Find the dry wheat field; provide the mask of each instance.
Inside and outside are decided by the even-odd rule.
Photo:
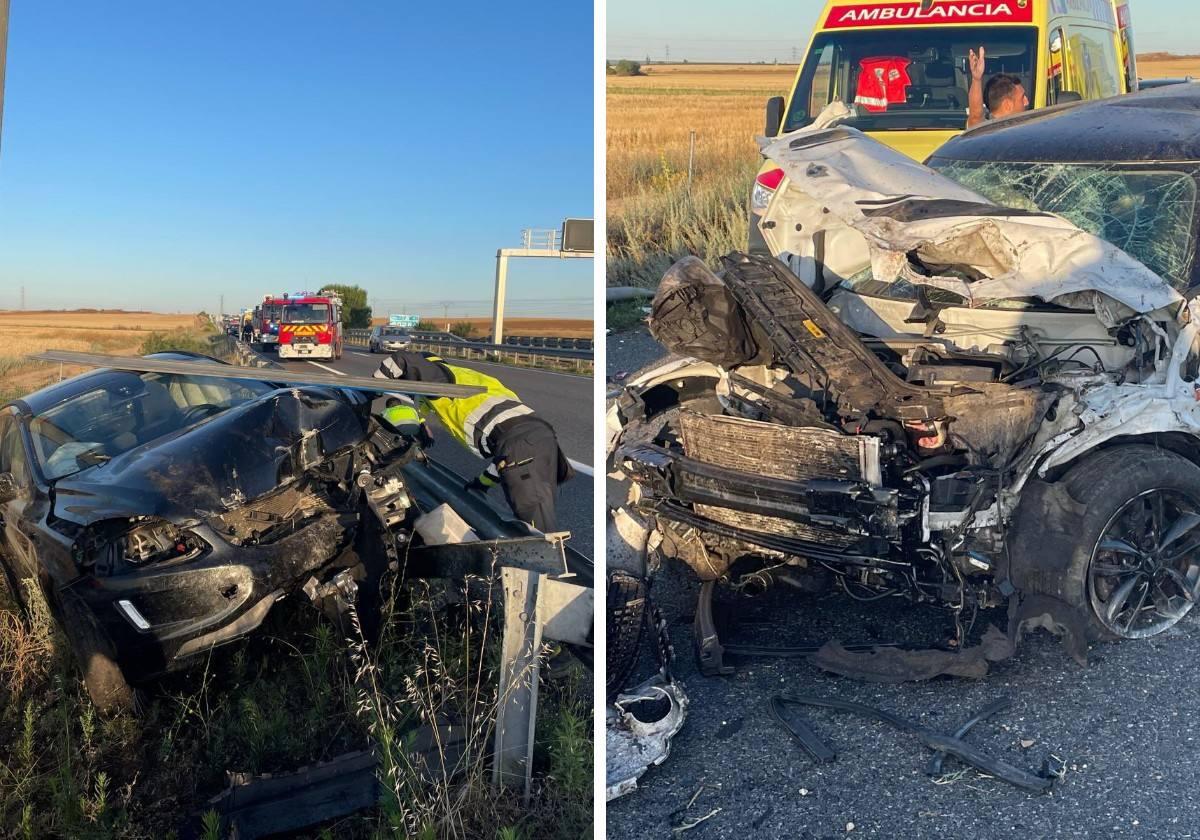
[[[0,401],[41,388],[60,377],[59,366],[29,361],[26,356],[49,349],[128,355],[138,353],[144,342],[155,334],[193,333],[203,328],[207,320],[194,314],[167,314],[140,312],[82,310],[78,311],[0,311]],[[66,367],[60,374],[67,376],[82,372],[82,368]]]
[[[763,131],[764,106],[768,97],[787,94],[796,68],[782,65],[687,65],[652,65],[640,77],[608,77],[606,156],[607,198],[612,204],[637,193],[641,187],[672,185],[686,179],[691,131],[695,131],[694,183],[720,177],[734,161],[754,161],[757,157],[754,135]]]

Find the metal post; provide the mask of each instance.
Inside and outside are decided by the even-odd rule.
[[[540,573],[503,566],[501,573],[504,602],[504,622],[500,684],[500,696],[494,744],[493,782],[512,786],[521,785],[526,799],[530,793],[542,634],[542,623],[538,608]]]
[[[492,344],[503,344],[503,332],[508,256],[503,249],[498,249],[497,254],[496,279],[492,331]]]

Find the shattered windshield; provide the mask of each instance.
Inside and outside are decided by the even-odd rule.
[[[928,165],[1001,206],[1018,209],[1039,210],[1056,213],[1082,229],[1118,247],[1169,282],[1177,291],[1184,292],[1190,284],[1194,244],[1193,239],[1196,186],[1193,172],[1132,167],[1127,164],[1087,164],[980,162],[933,158]]]
[[[1035,102],[1036,27],[994,27],[986,29],[963,27],[917,27],[910,29],[821,32],[814,40],[790,101],[784,132],[806,127],[834,99],[856,106],[857,115],[846,123],[862,130],[963,130],[966,122],[970,76],[967,62],[969,50],[983,46],[986,51],[986,79],[1000,72],[1020,76],[1029,100]]]
[[[284,308],[283,321],[290,324],[324,324],[329,322],[329,305],[322,303],[313,304],[294,304],[288,305]]]
[[[103,378],[101,386],[80,393],[44,411],[28,422],[35,455],[46,478],[52,481],[104,462],[132,449],[179,430],[272,390],[271,384],[214,377],[151,373],[113,372]]]

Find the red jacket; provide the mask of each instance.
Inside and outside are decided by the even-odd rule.
[[[906,100],[906,89],[912,82],[906,70],[910,63],[908,59],[900,57],[876,57],[861,60],[855,104],[863,105],[868,111],[877,112],[886,111],[889,104],[903,104]]]

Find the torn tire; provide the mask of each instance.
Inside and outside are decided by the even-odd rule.
[[[104,715],[126,712],[136,713],[139,705],[136,692],[129,684],[116,661],[113,645],[85,603],[74,593],[66,591],[61,593],[59,608],[62,627],[75,657],[92,703]]]
[[[1073,466],[1059,482],[1030,487],[1013,523],[1012,582],[1027,596],[1042,596],[1047,607],[1039,618],[1024,610],[1026,623],[1060,629],[1081,623],[1090,639],[1144,638],[1164,631],[1189,612],[1200,590],[1200,467],[1178,454],[1148,445],[1129,445],[1100,450]],[[1060,605],[1074,615],[1056,615],[1054,605]]]

